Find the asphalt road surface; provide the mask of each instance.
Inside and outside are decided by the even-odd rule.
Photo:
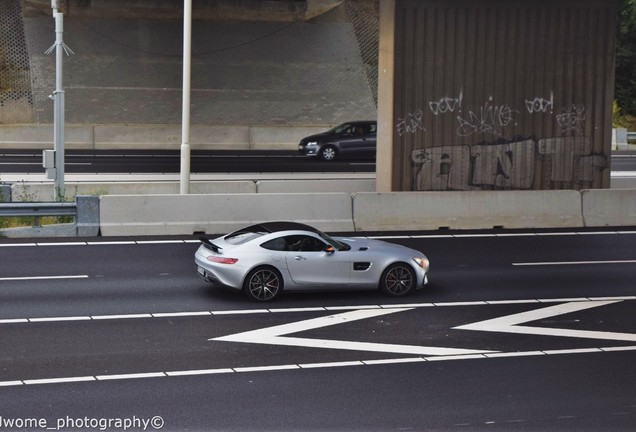
[[[197,173],[294,172],[375,172],[375,161],[371,158],[361,159],[343,158],[328,163],[301,155],[291,151],[191,151],[191,172]],[[65,152],[65,173],[180,173],[180,151],[106,151],[94,152],[73,150]],[[44,173],[41,150],[0,150],[0,173]]]
[[[196,173],[297,172],[375,172],[375,162],[373,158],[344,158],[331,162],[326,162],[300,155],[292,151],[192,151],[191,160],[191,172]],[[66,150],[65,155],[65,173],[180,173],[180,151],[124,151],[120,150],[94,151]],[[41,150],[6,150],[0,150],[0,173],[26,173],[35,174],[44,173]],[[636,152],[615,152],[612,157],[612,171],[629,172],[636,172]]]
[[[243,294],[212,287],[197,277],[193,262],[197,241],[191,238],[96,239],[58,243],[54,240],[0,240],[0,430],[126,430],[322,431],[634,431],[636,417],[636,229],[597,232],[508,232],[468,234],[444,232],[384,238],[425,251],[431,261],[430,286],[405,299],[390,299],[377,292],[284,293],[276,302],[264,305],[249,302]]]

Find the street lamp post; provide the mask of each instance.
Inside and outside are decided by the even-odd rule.
[[[190,190],[190,157],[191,153],[190,148],[190,101],[191,79],[191,39],[192,17],[192,0],[184,0],[183,41],[183,76],[182,81],[183,85],[182,92],[182,132],[181,153],[180,176],[180,194],[189,194]]]
[[[65,108],[65,93],[63,87],[63,54],[71,55],[74,52],[63,43],[63,15],[59,10],[59,0],[51,0],[52,14],[55,21],[55,30],[56,38],[55,42],[45,53],[49,54],[55,50],[56,56],[56,83],[54,92],[50,97],[54,102],[54,167],[47,166],[48,159],[45,154],[44,158],[45,166],[48,174],[54,173],[55,196],[56,200],[63,200],[65,192],[64,181],[64,130],[65,118],[64,114]]]

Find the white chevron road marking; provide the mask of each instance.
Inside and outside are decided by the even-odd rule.
[[[551,336],[624,341],[636,342],[636,334],[568,329],[527,326],[519,325],[526,323],[561,315],[617,303],[621,301],[592,301],[588,302],[571,302],[548,307],[496,318],[460,326],[453,329],[509,333]]]
[[[371,318],[412,310],[415,308],[395,308],[389,309],[357,310],[318,318],[299,321],[210,339],[210,341],[220,341],[250,343],[304,347],[362,351],[422,355],[458,355],[490,353],[494,351],[409,345],[319,339],[294,337],[289,337],[285,335]]]

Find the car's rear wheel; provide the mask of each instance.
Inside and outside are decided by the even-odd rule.
[[[335,147],[330,145],[327,145],[322,148],[320,152],[320,156],[322,160],[327,161],[331,161],[335,159],[337,155],[337,151]]]
[[[260,267],[251,271],[247,276],[244,282],[243,289],[246,295],[251,299],[258,302],[266,302],[274,300],[279,295],[283,288],[283,279],[279,272],[273,268],[269,267]]]
[[[416,286],[416,276],[414,271],[407,263],[396,263],[391,265],[383,272],[380,283],[380,290],[387,295],[394,297],[400,297],[408,295],[414,291]]]

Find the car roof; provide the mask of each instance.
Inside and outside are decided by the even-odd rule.
[[[321,232],[315,228],[305,224],[295,222],[281,221],[274,221],[272,222],[266,222],[257,224],[240,229],[238,232],[262,232],[273,233],[283,231],[308,231],[316,233]]]
[[[345,124],[350,124],[354,125],[365,124],[374,124],[378,123],[374,120],[367,120],[363,121],[351,121],[343,123]]]

